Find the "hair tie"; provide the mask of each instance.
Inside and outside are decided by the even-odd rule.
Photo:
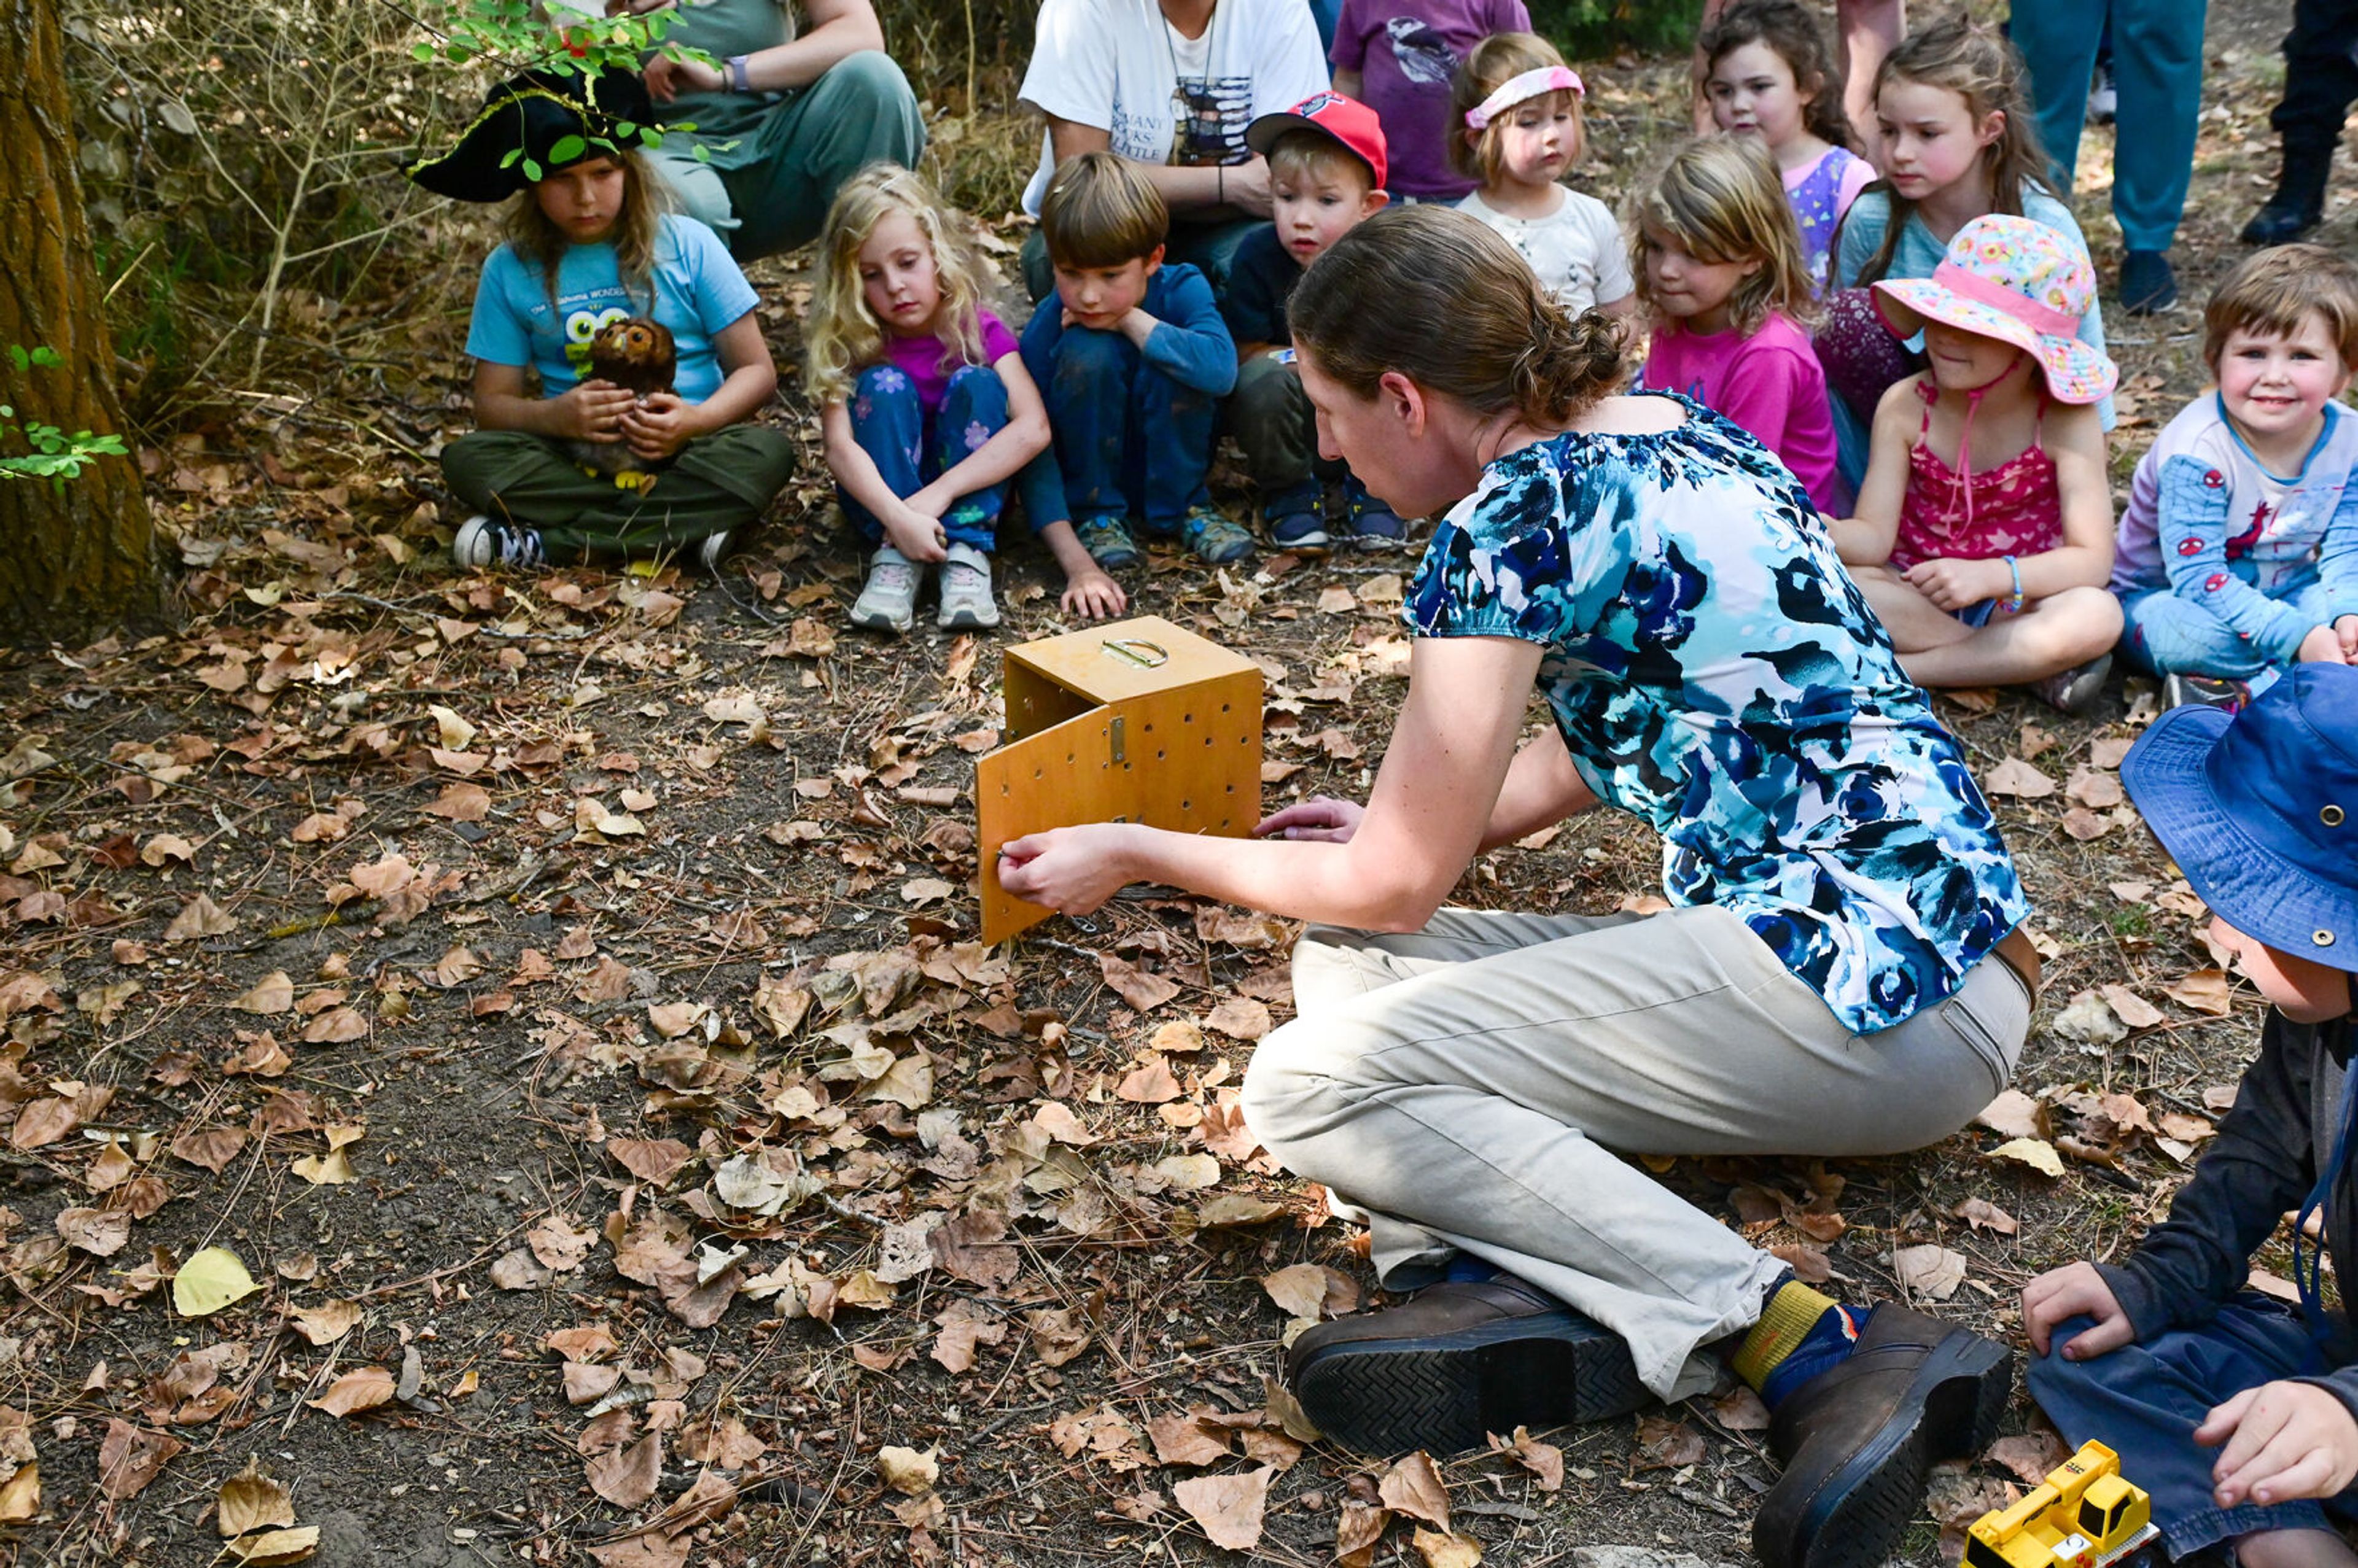
[[[1468,128],[1485,129],[1499,114],[1526,101],[1547,93],[1567,91],[1585,97],[1585,88],[1579,76],[1568,67],[1558,65],[1527,70],[1509,80],[1464,116]]]

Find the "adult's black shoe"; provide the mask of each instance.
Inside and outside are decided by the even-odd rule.
[[[1788,1394],[1776,1407],[1770,1432],[1771,1448],[1784,1464],[1783,1475],[1764,1498],[1754,1527],[1754,1550],[1764,1568],[1874,1568],[1884,1563],[1920,1507],[1930,1468],[1941,1460],[1980,1454],[1992,1440],[2012,1387],[2012,1351],[1994,1341],[1893,1304],[1876,1309],[1848,1357]]]
[[[2179,288],[2166,251],[2130,250],[2125,253],[2120,276],[2119,293],[2124,310],[2130,315],[2152,315],[2175,305],[2179,297]]]
[[[2320,152],[2285,151],[2278,185],[2274,194],[2241,231],[2240,239],[2246,244],[2267,246],[2289,243],[2307,233],[2321,222],[2324,198],[2331,169],[2332,148]]]
[[[1448,1281],[1428,1287],[1399,1307],[1344,1318],[1303,1332],[1287,1352],[1287,1379],[1310,1419],[1327,1436],[1356,1452],[1390,1455],[1421,1448],[1437,1455],[1480,1446],[1487,1433],[1609,1419],[1650,1401],[1624,1339],[1511,1275],[1477,1282]]]

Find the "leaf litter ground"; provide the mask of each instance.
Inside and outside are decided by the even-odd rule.
[[[1000,648],[1063,628],[1042,560],[1013,557],[998,635],[876,643],[845,625],[854,556],[845,536],[772,527],[718,586],[676,574],[470,578],[435,561],[432,474],[399,454],[348,470],[290,429],[243,421],[203,437],[222,463],[155,462],[192,572],[183,634],[15,662],[0,783],[1,1122],[6,1125],[0,1525],[32,1561],[714,1563],[1201,1562],[1547,1563],[1608,1542],[1740,1562],[1766,1463],[1763,1411],[1742,1390],[1584,1430],[1498,1436],[1492,1454],[1363,1464],[1319,1441],[1269,1380],[1287,1333],[1375,1300],[1347,1228],[1256,1149],[1235,1108],[1252,1041],[1291,1015],[1284,924],[1148,891],[1000,952],[974,943],[971,764],[997,741]],[[2202,948],[2196,903],[2122,802],[2115,769],[2152,698],[2136,687],[2089,720],[2063,720],[2009,694],[1943,703],[1994,791],[2035,897],[2051,985],[2016,1082],[1973,1130],[1905,1160],[1654,1162],[1705,1210],[1853,1296],[1908,1299],[2008,1335],[2019,1282],[2056,1260],[2115,1255],[2185,1177],[2255,1035],[2256,1003]],[[1287,563],[1212,573],[1158,556],[1136,602],[1249,651],[1270,677],[1267,798],[1364,792],[1403,687],[1399,562]],[[1458,896],[1513,907],[1650,907],[1657,854],[1642,832],[1580,822],[1485,859]],[[2272,157],[2257,108],[2211,111],[2180,262],[2191,300],[2223,269]],[[1954,1558],[1957,1526],[2051,1464],[2057,1445],[2019,1402],[1996,1449],[1940,1477],[1905,1559]],[[2195,312],[2116,326],[2125,388],[2115,479],[2199,379]],[[1595,105],[1607,195],[1668,130],[1675,68],[1652,66]],[[2273,94],[2267,18],[2247,5],[2213,18],[2213,103],[2263,106]],[[757,276],[782,350],[806,277],[775,267]],[[372,415],[430,445],[453,416],[417,398]],[[2110,137],[2092,132],[2082,182],[2100,178]]]

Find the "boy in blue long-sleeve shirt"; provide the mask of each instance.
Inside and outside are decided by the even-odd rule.
[[[1135,168],[1114,154],[1083,154],[1060,164],[1042,200],[1041,227],[1055,270],[1056,298],[1044,301],[1021,338],[1022,358],[1045,396],[1064,493],[1076,533],[1094,558],[1109,570],[1135,564],[1140,555],[1129,524],[1133,516],[1152,535],[1178,536],[1206,564],[1236,561],[1252,553],[1251,536],[1212,505],[1206,486],[1219,399],[1232,389],[1238,369],[1234,344],[1204,275],[1192,265],[1163,262],[1169,214],[1161,196]],[[1037,480],[1026,484],[1027,498],[1042,496]]]

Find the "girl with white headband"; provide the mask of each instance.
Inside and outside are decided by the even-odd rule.
[[[1583,83],[1547,40],[1529,33],[1504,33],[1487,38],[1471,50],[1453,79],[1451,159],[1460,172],[1480,183],[1458,206],[1503,235],[1531,267],[1545,290],[1570,314],[1597,308],[1616,318],[1634,316],[1639,308],[1625,246],[1616,220],[1603,202],[1557,183],[1584,150]]]

